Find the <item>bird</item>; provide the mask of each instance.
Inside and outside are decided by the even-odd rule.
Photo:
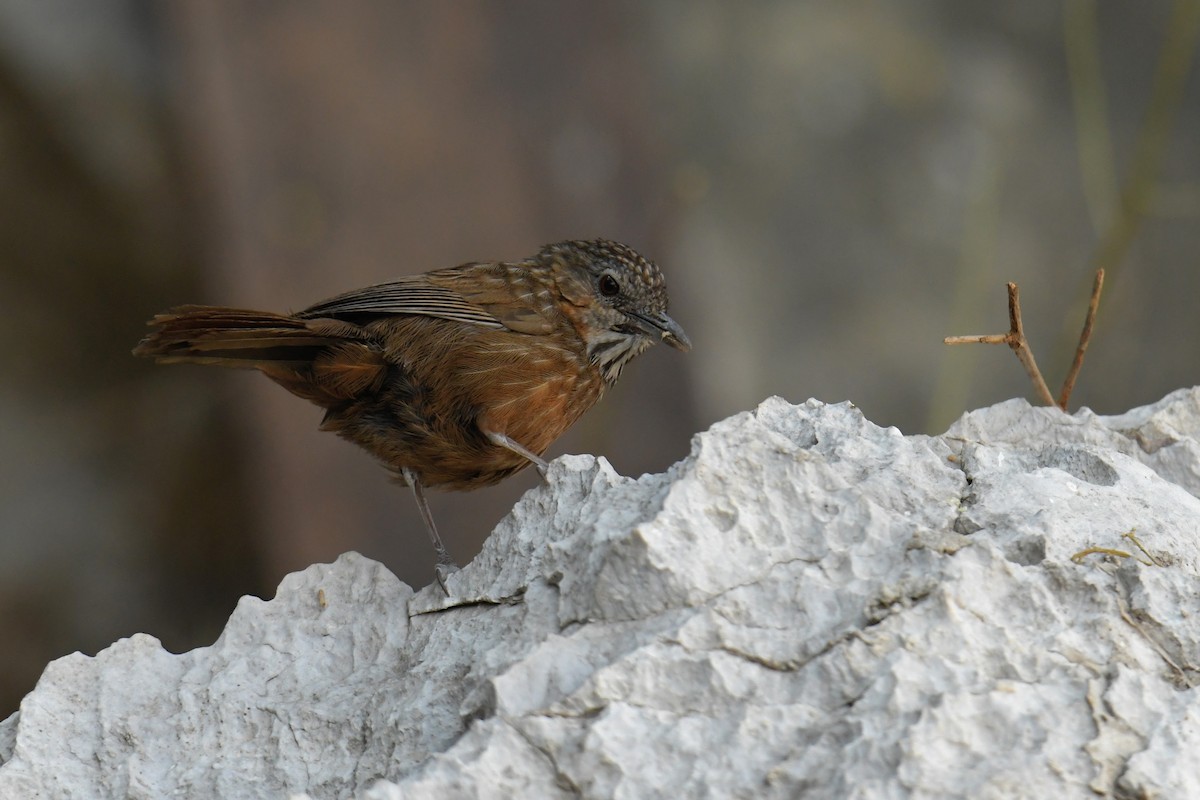
[[[458,569],[438,533],[424,489],[469,490],[494,484],[532,465],[546,478],[545,451],[613,386],[631,360],[659,341],[686,353],[692,346],[682,327],[669,316],[666,282],[658,266],[627,245],[605,239],[564,241],[546,245],[530,258],[511,262],[477,262],[408,276],[343,293],[291,314],[215,306],[181,305],[154,316],[147,323],[151,330],[132,352],[160,363],[188,363],[255,369],[290,392],[324,409],[321,427],[369,451],[400,483],[410,487],[435,553],[435,579],[448,596],[447,577]]]

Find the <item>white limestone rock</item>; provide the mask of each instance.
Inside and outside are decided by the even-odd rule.
[[[382,567],[353,553],[287,577],[271,602],[245,597],[215,645],[175,656],[141,634],[89,658],[75,654],[52,663],[17,715],[0,724],[0,797],[197,796],[346,798],[567,797],[1090,797],[1200,797],[1200,390],[1185,390],[1121,416],[1069,415],[1012,401],[966,415],[942,437],[908,436],[872,425],[850,404],[766,402],[695,437],[691,455],[663,475],[622,478],[601,458],[565,456],[552,464],[547,485],[528,492],[468,567],[451,577],[449,600],[430,587],[415,595]],[[1071,559],[1092,546],[1133,554],[1128,558],[1098,552]]]

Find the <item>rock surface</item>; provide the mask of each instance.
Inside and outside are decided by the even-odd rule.
[[[0,797],[282,797],[303,792],[313,798],[600,797],[1200,797],[1200,391],[1193,388],[1120,416],[1068,415],[1015,400],[968,414],[941,437],[910,436],[873,426],[850,404],[766,402],[695,437],[691,455],[663,475],[622,478],[601,458],[564,456],[499,526],[474,562],[450,579],[450,600],[431,587],[415,594],[381,566],[353,553],[285,578],[272,601],[244,597],[215,645],[174,656],[145,634],[120,641],[93,658],[75,654],[53,662],[17,714],[0,724]]]

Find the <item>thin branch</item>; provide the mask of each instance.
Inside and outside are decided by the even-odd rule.
[[[1122,534],[1122,538],[1128,539],[1145,555],[1148,560],[1148,565],[1157,566],[1165,566],[1165,564],[1158,558],[1150,553],[1144,545],[1140,541],[1136,535],[1136,528],[1135,528],[1126,533]]]
[[[1075,564],[1082,564],[1088,555],[1104,555],[1116,558],[1127,559],[1136,557],[1132,553],[1116,549],[1103,547],[1088,547],[1069,556]],[[1139,559],[1135,559],[1147,566],[1152,566],[1152,565]]]
[[[1072,555],[1071,560],[1076,563],[1082,563],[1088,555],[1101,554],[1116,558],[1129,559],[1131,558],[1145,566],[1150,567],[1154,566],[1161,567],[1165,565],[1161,560],[1152,554],[1142,543],[1136,535],[1136,527],[1125,533],[1120,537],[1130,541],[1138,548],[1146,559],[1139,558],[1132,553],[1116,549],[1103,547],[1089,547]]]
[[[1010,282],[1007,284],[1011,333],[1015,334],[1008,343],[1014,351],[1024,367],[1043,403],[1047,405],[1056,405],[1055,401],[1038,367],[1024,334],[1020,310],[1018,288],[1016,283]]]
[[[994,334],[990,335],[968,335],[945,337],[943,342],[950,345],[974,343],[997,344],[1007,344],[1009,340],[1009,334]]]
[[[991,344],[1007,344],[1016,354],[1028,374],[1041,401],[1046,405],[1057,406],[1055,401],[1038,367],[1024,334],[1019,301],[1019,293],[1017,284],[1010,282],[1007,286],[1010,323],[1010,331],[1006,334],[955,336],[944,338],[944,344],[986,343]]]
[[[1104,282],[1105,270],[1100,268],[1096,274],[1084,324],[1070,369],[1062,387],[1058,403],[1061,409],[1066,410],[1085,356],[1090,340]]]

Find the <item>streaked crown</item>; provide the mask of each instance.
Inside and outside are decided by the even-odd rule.
[[[573,270],[578,282],[586,285],[570,292],[570,299],[579,306],[579,315],[589,358],[599,369],[607,384],[615,382],[627,362],[661,339],[681,350],[690,349],[690,343],[680,327],[666,314],[668,298],[665,280],[658,267],[629,246],[610,240],[569,241],[548,245],[538,254],[538,261],[556,262]]]

